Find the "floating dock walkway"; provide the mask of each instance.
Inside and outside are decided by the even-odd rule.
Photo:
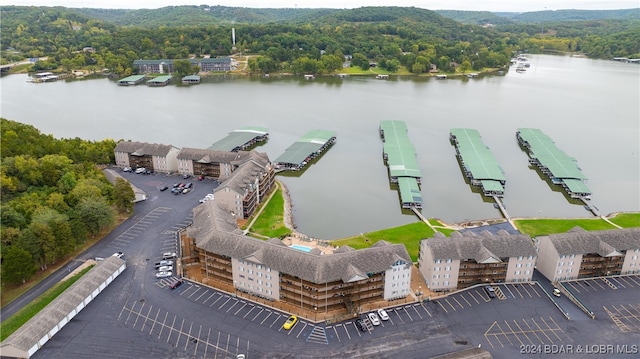
[[[455,128],[450,130],[450,139],[456,149],[456,154],[465,175],[469,180],[471,185],[481,187],[484,195],[490,197],[502,197],[504,194],[504,187],[506,180],[503,171],[492,152],[488,148],[482,141],[479,132],[474,129]]]
[[[267,141],[269,133],[267,128],[259,127],[243,127],[243,128],[230,132],[227,136],[211,145],[208,149],[213,150],[232,152],[236,152],[247,149],[259,142]]]
[[[418,166],[415,148],[410,141],[408,137],[406,124],[402,121],[385,120],[380,122],[380,136],[384,142],[383,149],[383,156],[389,171],[390,182],[398,184],[402,207],[407,209],[422,208],[423,201],[419,185],[423,176]]]
[[[310,131],[286,149],[284,153],[274,160],[275,167],[277,172],[288,170],[294,171],[298,171],[302,169],[313,159],[317,157],[334,143],[336,139],[336,132],[325,130],[314,130]]]
[[[525,128],[520,128],[517,132],[516,136],[520,144],[527,149],[530,158],[529,162],[533,164],[555,184],[562,186],[571,198],[582,199],[589,199],[591,192],[585,184],[586,177],[576,163],[575,159],[569,156],[555,146],[555,143],[539,129]]]

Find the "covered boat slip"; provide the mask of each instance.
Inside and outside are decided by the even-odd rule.
[[[173,76],[169,75],[162,75],[164,76],[159,76],[155,78],[148,80],[146,83],[149,87],[165,86],[169,83]]]
[[[525,128],[520,128],[517,132],[516,136],[521,145],[528,150],[531,163],[535,165],[555,184],[563,185],[570,195],[575,198],[592,194],[583,183],[586,177],[577,165],[575,159],[565,154],[562,150],[558,149],[553,141],[539,129]],[[581,183],[580,187],[577,182]]]
[[[189,75],[184,77],[181,79],[182,84],[199,84],[201,80],[201,77],[198,75]]]
[[[504,193],[504,185],[506,181],[504,174],[498,162],[493,154],[482,141],[479,132],[474,129],[455,128],[450,130],[450,138],[456,148],[456,153],[465,175],[470,181],[472,185],[481,186],[485,195],[490,196],[502,196]]]
[[[146,76],[144,75],[132,75],[118,81],[118,85],[121,86],[131,86],[139,84],[145,80]]]
[[[284,153],[274,160],[277,169],[282,170],[300,170],[311,160],[319,155],[327,148],[335,142],[336,134],[334,131],[322,130],[311,130],[298,140],[286,149]]]
[[[415,178],[418,184],[421,182],[422,174],[419,168],[415,148],[408,138],[406,124],[402,121],[396,121],[386,120],[381,122],[380,127],[380,133],[384,141],[383,148],[383,157],[386,161],[389,171],[390,179],[392,183],[398,183],[399,177],[408,177]]]
[[[423,201],[421,191],[418,183],[415,178],[401,177],[398,180],[398,184],[402,206],[404,208],[412,208],[410,207],[422,208]]]
[[[261,127],[244,127],[242,128],[231,132],[225,137],[211,145],[208,149],[211,150],[215,150],[231,152],[235,152],[246,149],[258,142],[265,141],[268,137],[268,129]]]

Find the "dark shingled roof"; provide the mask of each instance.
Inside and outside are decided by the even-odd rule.
[[[237,169],[232,172],[231,176],[220,185],[216,190],[216,192],[228,187],[239,193],[244,193],[247,188],[255,183],[255,179],[259,177],[260,174],[265,174],[267,171],[267,166],[269,165],[269,161],[265,154],[260,154],[252,150],[245,159],[245,162],[240,165]]]
[[[405,247],[400,244],[390,244],[383,241],[378,242],[376,246],[356,251],[340,251],[325,255],[304,252],[275,243],[274,239],[263,241],[243,235],[238,228],[234,218],[217,204],[214,200],[203,203],[194,209],[193,225],[187,228],[188,236],[195,239],[196,246],[210,252],[234,258],[251,260],[283,273],[298,277],[313,283],[325,283],[341,280],[345,282],[359,279],[363,274],[366,278],[368,273],[380,273],[390,268],[396,261],[401,260],[407,263],[413,263]]]
[[[204,149],[186,148],[182,148],[176,157],[179,159],[184,159],[204,163],[233,163],[237,161],[244,162],[249,156],[249,152],[245,151],[232,152]]]
[[[167,155],[174,146],[170,145],[156,144],[152,144],[144,142],[120,141],[116,146],[114,150],[116,152],[121,152],[128,153],[134,155],[141,156],[146,155],[159,156],[163,157]]]
[[[482,262],[490,258],[497,260],[504,258],[523,256],[537,256],[535,249],[529,236],[522,234],[515,235],[503,234],[498,234],[494,235],[487,231],[477,234],[470,232],[466,232],[462,234],[458,232],[453,232],[450,238],[436,237],[425,239],[427,245],[431,252],[434,259],[442,259],[465,260],[472,259],[478,262]]]
[[[617,229],[596,231],[587,231],[574,229],[568,233],[552,234],[548,236],[556,249],[559,255],[582,254],[594,253],[605,257],[615,251],[620,252],[635,249],[640,249],[640,228]]]

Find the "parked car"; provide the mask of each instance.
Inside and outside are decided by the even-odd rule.
[[[165,191],[169,188],[167,186],[163,186],[158,189],[161,191]]]
[[[557,297],[560,297],[561,295],[561,293],[559,289],[558,288],[554,288],[553,291],[553,295]]]
[[[168,253],[163,253],[162,258],[163,260],[167,260],[174,259],[177,257],[176,253],[172,252],[166,252]]]
[[[381,324],[379,319],[377,315],[373,312],[371,312],[367,314],[367,315],[372,324],[372,325],[377,326]]]
[[[184,174],[183,177],[183,179],[187,179],[191,177],[189,174]]]
[[[288,330],[290,330],[296,323],[298,319],[297,316],[293,315],[291,315],[284,324],[283,327],[283,329]]]
[[[123,170],[123,172],[132,172],[132,168],[130,167],[124,167]]]
[[[380,319],[384,321],[389,320],[389,317],[387,313],[384,309],[379,309],[378,308],[377,313],[380,318]]]
[[[491,286],[485,286],[484,288],[487,293],[488,294],[490,298],[495,298],[495,291],[493,287]]]
[[[142,167],[138,168],[135,171],[136,174],[141,174],[145,172],[146,170],[146,168]]]
[[[186,184],[185,187],[189,189],[192,188],[193,184],[193,183],[190,182]]]
[[[164,266],[160,266],[157,270],[160,272],[166,272],[173,271],[173,266],[171,265],[168,265]]]
[[[172,272],[168,271],[169,272],[157,272],[156,274],[156,278],[166,278],[172,276]]]
[[[355,323],[356,326],[359,330],[363,332],[367,331],[366,325],[362,319],[357,319]]]
[[[162,260],[160,261],[155,263],[155,267],[158,268],[162,266],[174,265],[172,260]]]
[[[179,279],[170,285],[170,289],[175,289],[181,285],[183,284],[183,280],[181,279]]]
[[[182,191],[183,194],[186,194],[190,192],[192,190],[189,188],[184,188]]]
[[[201,175],[198,177],[198,181],[200,181],[204,180],[205,177],[202,175]]]
[[[124,253],[122,252],[117,252],[115,253],[111,256],[117,257],[121,259],[124,258]]]

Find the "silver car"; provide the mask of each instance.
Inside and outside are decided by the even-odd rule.
[[[170,271],[167,272],[163,271],[161,272],[157,272],[156,274],[156,278],[165,278],[170,277],[172,276],[172,272]]]

